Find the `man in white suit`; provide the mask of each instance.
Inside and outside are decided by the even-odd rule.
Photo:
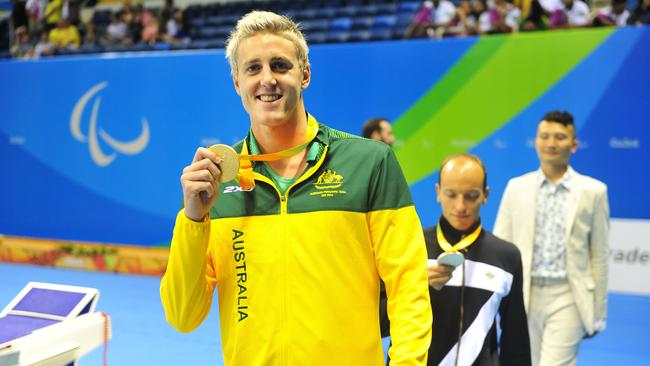
[[[546,114],[538,126],[535,145],[540,162],[540,169],[510,180],[504,192],[494,228],[494,234],[517,245],[522,255],[524,280],[524,297],[528,318],[533,366],[575,365],[580,340],[594,335],[606,327],[607,293],[609,210],[606,185],[598,180],[579,174],[569,166],[569,158],[577,149],[578,145],[573,118],[569,112],[552,111]]]

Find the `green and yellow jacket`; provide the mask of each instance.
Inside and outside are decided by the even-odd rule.
[[[315,151],[305,172],[282,194],[269,177],[263,163],[254,163],[256,186],[253,191],[244,191],[234,182],[222,184],[217,202],[204,222],[195,222],[187,218],[182,210],[178,214],[173,236],[168,267],[161,284],[161,297],[168,322],[181,332],[188,332],[197,327],[209,313],[215,287],[217,287],[224,360],[227,365],[261,366],[276,365],[384,365],[378,311],[380,277],[385,283],[388,296],[388,313],[391,320],[392,347],[389,352],[392,365],[425,365],[430,342],[432,322],[426,268],[427,255],[421,228],[407,185],[394,154],[386,144],[355,137],[321,125],[310,152]],[[233,148],[239,152],[247,152],[251,134]]]

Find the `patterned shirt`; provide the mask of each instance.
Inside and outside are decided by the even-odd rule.
[[[557,184],[553,184],[540,169],[538,173],[538,184],[539,188],[536,201],[536,216],[533,261],[531,275],[535,278],[548,278],[559,279],[566,278],[566,264],[567,202],[570,198],[569,193],[571,186],[571,170],[570,167]]]

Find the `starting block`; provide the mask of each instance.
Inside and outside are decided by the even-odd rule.
[[[30,282],[0,313],[0,366],[60,366],[75,365],[78,359],[101,345],[106,346],[111,336],[110,318],[102,312],[95,312],[95,307],[99,297],[98,289],[34,282]]]

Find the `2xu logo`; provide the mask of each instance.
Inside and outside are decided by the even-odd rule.
[[[108,82],[102,82],[94,86],[85,93],[77,102],[72,112],[70,120],[70,130],[73,137],[78,141],[88,143],[89,150],[92,160],[99,166],[104,167],[112,163],[118,153],[129,155],[134,155],[138,154],[144,150],[148,144],[149,140],[149,126],[146,118],[142,117],[142,129],[140,135],[135,139],[131,141],[120,141],[112,137],[104,130],[97,127],[97,120],[101,99],[100,95],[95,98],[90,119],[90,122],[87,137],[81,130],[81,118],[87,104],[93,96],[108,86]],[[114,150],[110,153],[104,153],[101,148],[98,139],[99,138]]]
[[[226,186],[224,189],[223,193],[231,193],[248,191],[252,191],[253,189],[254,188],[247,189],[249,190],[244,190],[242,187],[233,185],[231,186]]]

